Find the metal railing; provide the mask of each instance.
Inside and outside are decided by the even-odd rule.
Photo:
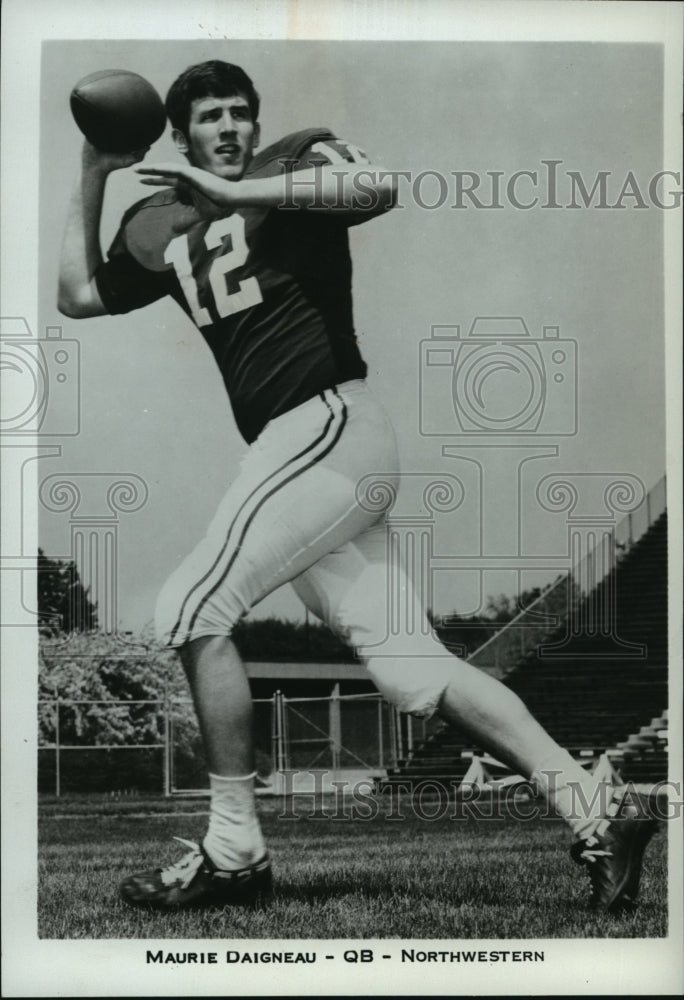
[[[525,655],[536,649],[566,622],[579,602],[610,574],[624,557],[667,509],[666,479],[664,475],[647,494],[638,508],[624,517],[613,529],[602,536],[598,544],[573,564],[572,569],[544,592],[468,657],[469,662],[500,677],[510,672]]]

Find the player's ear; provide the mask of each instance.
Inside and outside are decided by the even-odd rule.
[[[177,149],[181,154],[187,155],[189,151],[189,144],[184,134],[179,129],[173,128],[171,135]]]
[[[254,125],[252,146],[255,148],[259,146],[260,138],[260,123],[256,122]]]

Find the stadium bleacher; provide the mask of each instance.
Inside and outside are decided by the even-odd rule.
[[[622,781],[657,781],[667,778],[667,516],[664,512],[641,538],[619,559],[614,570],[571,611],[563,625],[519,661],[504,680],[523,700],[552,736],[578,758],[592,765],[605,753]],[[378,784],[380,790],[399,783],[403,788],[428,779],[452,786],[463,780],[474,757],[485,752],[447,724],[412,749]]]

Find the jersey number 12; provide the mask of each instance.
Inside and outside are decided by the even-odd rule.
[[[209,270],[208,277],[218,315],[223,318],[263,302],[258,280],[253,276],[239,282],[237,291],[228,292],[227,276],[246,262],[248,249],[245,237],[245,222],[243,217],[235,213],[230,216],[212,222],[203,238],[208,251],[219,247],[226,236],[230,236],[232,249],[214,259]],[[213,321],[208,309],[200,304],[198,288],[191,264],[187,234],[172,239],[165,252],[165,261],[173,266],[197,327],[211,325]]]

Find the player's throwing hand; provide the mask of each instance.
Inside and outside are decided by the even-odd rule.
[[[141,149],[126,153],[108,152],[100,150],[86,140],[83,145],[82,156],[83,165],[87,169],[101,170],[104,174],[119,169],[124,169],[142,161],[149,150],[149,146]]]

